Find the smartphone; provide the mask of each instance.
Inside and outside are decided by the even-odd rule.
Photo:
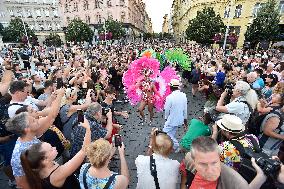
[[[63,82],[62,78],[57,78],[57,80],[56,85],[57,83],[56,88],[59,89],[63,87]]]
[[[115,147],[116,147],[120,146],[121,148],[122,144],[122,139],[121,135],[117,134],[114,135],[114,139]]]
[[[84,121],[84,114],[83,110],[79,109],[77,109],[77,116],[78,122],[83,123]]]

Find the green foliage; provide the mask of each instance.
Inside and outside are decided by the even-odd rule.
[[[66,40],[69,41],[78,42],[82,42],[86,41],[88,42],[92,40],[94,33],[91,29],[88,24],[84,23],[82,20],[78,19],[73,19],[69,24],[66,29]]]
[[[197,11],[197,16],[193,19],[189,21],[189,25],[186,31],[186,35],[188,39],[195,41],[198,43],[205,44],[209,44],[213,43],[213,38],[216,33],[224,32],[225,28],[225,26],[220,16],[221,15],[216,15],[216,14],[212,7],[206,7],[201,11]]]
[[[45,42],[44,40],[45,45],[49,46],[50,48],[50,46],[59,47],[62,45],[62,42],[59,35],[55,33],[50,33],[50,35],[46,37]]]
[[[2,23],[0,23],[0,35],[3,35],[4,25],[3,27]]]
[[[268,2],[263,5],[260,9],[257,14],[257,16],[253,21],[252,25],[248,27],[247,32],[246,30],[245,37],[246,41],[249,41],[255,44],[261,41],[271,41],[275,40],[278,35],[280,34],[279,25],[278,25],[280,21],[280,16],[276,0],[269,0]]]
[[[25,36],[25,32],[23,23],[21,19],[20,18],[16,18],[11,20],[9,25],[7,26],[9,27],[4,28],[3,33],[3,41],[6,42],[17,42],[15,43],[23,42],[23,39],[25,43],[27,41],[23,38],[27,38]],[[30,29],[27,23],[24,23],[29,39],[33,38],[34,40],[36,37],[34,31]]]
[[[153,37],[153,33],[145,33],[143,36],[144,40],[148,40],[152,38]]]
[[[108,21],[107,19],[105,26],[106,24],[106,31],[107,33],[110,32],[112,33],[112,38],[115,39],[120,39],[120,38],[125,36],[126,34],[126,33],[123,27],[122,22],[115,21],[111,19],[109,19]],[[98,29],[99,34],[104,34],[104,24],[102,24]]]

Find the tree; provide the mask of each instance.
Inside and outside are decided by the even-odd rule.
[[[125,36],[126,34],[126,33],[121,22],[115,21],[111,19],[107,20],[105,24],[106,30],[107,33],[111,33],[111,38],[114,39],[120,39],[120,38]],[[101,25],[98,30],[99,32],[99,34],[104,35],[105,30],[104,29],[104,25]]]
[[[2,23],[0,23],[0,35],[3,35],[4,25],[3,27]]]
[[[25,25],[25,30],[24,28],[23,22],[20,18],[16,18],[11,20],[9,25],[7,26],[9,27],[4,28],[3,33],[3,41],[6,42],[12,42],[21,43],[19,42],[27,43],[27,37],[25,31],[26,28],[27,34],[29,39],[36,39],[36,37],[34,31],[30,29],[27,23],[24,23]]]
[[[66,39],[67,41],[80,42],[84,42],[84,41],[88,42],[92,41],[92,40],[94,33],[91,28],[90,28],[88,24],[84,23],[82,20],[78,19],[73,19],[69,24],[66,29],[66,34],[65,32]]]
[[[62,45],[62,41],[59,35],[55,33],[50,33],[50,35],[46,37],[45,42],[44,40],[45,45],[50,46],[60,47]]]
[[[269,0],[268,2],[263,5],[260,9],[257,14],[257,17],[254,19],[252,24],[248,28],[245,34],[245,40],[251,42],[251,43],[253,47],[258,43],[262,41],[274,41],[280,34],[279,21],[280,23],[280,16],[277,4],[278,3],[274,0]]]
[[[223,33],[225,29],[225,26],[219,14],[216,17],[216,14],[212,7],[206,7],[201,11],[197,11],[197,16],[193,19],[189,21],[189,25],[187,29],[186,30],[186,35],[188,39],[195,41],[198,43],[205,44],[209,44],[213,43],[213,38],[216,33]]]

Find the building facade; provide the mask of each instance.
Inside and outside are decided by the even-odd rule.
[[[30,28],[34,30],[40,42],[44,41],[46,36],[53,32],[59,33],[59,35],[63,36],[63,28],[62,15],[60,11],[59,0],[0,0],[0,23],[2,23],[4,27],[8,26],[11,19],[18,17],[28,24]]]
[[[75,18],[79,18],[88,24],[94,26],[94,30],[98,27],[103,24],[105,20],[111,19],[122,22],[126,30],[126,34],[129,36],[139,37],[142,33],[151,32],[152,30],[152,25],[151,20],[148,15],[145,9],[145,3],[142,2],[142,0],[61,0],[61,9],[63,13],[63,22],[65,27]],[[94,35],[97,35],[96,30]]]
[[[175,39],[178,41],[185,41],[185,32],[188,26],[189,21],[197,16],[197,11],[201,11],[205,7],[213,7],[216,13],[220,15],[223,20],[224,24],[230,26],[230,32],[234,32],[239,36],[238,40],[237,47],[242,47],[244,43],[245,39],[245,34],[247,27],[251,25],[259,10],[264,3],[268,1],[268,0],[213,0],[174,0],[172,6],[173,11],[172,20],[172,25],[174,33]],[[280,26],[284,24],[284,0],[279,0],[279,9],[281,16],[280,22]]]

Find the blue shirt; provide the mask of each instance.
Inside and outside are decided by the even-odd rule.
[[[259,77],[256,79],[256,80],[262,89],[263,87],[264,89],[265,84],[263,79]]]
[[[103,189],[107,183],[110,177],[102,178],[97,178],[90,175],[88,171],[87,170],[86,177],[86,183],[88,188],[91,189]],[[80,188],[83,189],[87,189],[84,186],[83,177],[83,173],[86,168],[89,164],[90,163],[85,163],[87,164],[83,164],[80,170],[79,180],[80,184]],[[108,189],[113,189],[116,181],[116,176],[110,185]],[[112,174],[114,174],[113,172]]]
[[[28,149],[32,145],[40,142],[40,140],[35,137],[34,138],[32,141],[24,142],[19,141],[19,137],[18,140],[16,142],[13,152],[11,162],[12,169],[13,171],[13,175],[16,177],[24,176],[25,174],[22,167],[20,157],[22,152],[23,152]]]
[[[86,131],[84,127],[77,125],[76,125],[73,130],[72,133],[72,145],[71,149],[70,156],[73,157],[77,154],[76,153],[80,151],[82,147]],[[89,121],[91,133],[91,141],[94,141],[98,139],[103,138],[106,136],[107,132],[107,130],[99,123],[94,119],[86,115],[86,119]]]

